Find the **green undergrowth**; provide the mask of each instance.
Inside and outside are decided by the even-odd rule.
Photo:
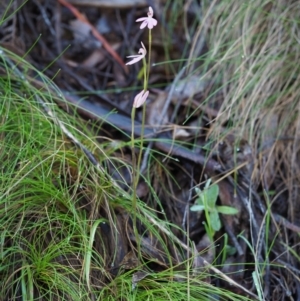
[[[105,168],[108,162],[113,165],[119,159],[105,153],[106,142],[102,144],[97,141],[95,135],[75,113],[66,114],[57,104],[64,101],[59,91],[54,84],[25,61],[9,52],[5,51],[1,64],[0,93],[0,159],[1,163],[0,190],[0,300],[177,300],[185,300],[188,293],[191,300],[220,300],[227,297],[231,300],[242,300],[243,298],[216,288],[204,281],[207,276],[207,270],[192,278],[188,278],[189,264],[183,262],[186,266],[181,272],[181,276],[177,276],[174,267],[160,272],[147,269],[147,277],[139,281],[133,290],[132,277],[134,272],[141,270],[146,263],[142,263],[129,271],[120,268],[114,271],[116,261],[120,264],[123,256],[119,251],[126,236],[124,225],[129,225],[128,235],[133,214],[137,214],[137,221],[142,224],[146,235],[154,235],[164,248],[167,257],[172,261],[164,238],[153,221],[168,230],[172,227],[168,223],[159,221],[153,211],[139,200],[136,213],[132,211],[130,191],[121,189]],[[57,122],[58,119],[81,143],[91,151],[100,164],[97,168],[87,158],[83,151],[72,143],[63,132]],[[44,84],[35,87],[34,75]],[[14,62],[14,66],[8,64],[7,58]],[[120,214],[126,222],[120,223]],[[172,243],[172,237],[167,240]]]

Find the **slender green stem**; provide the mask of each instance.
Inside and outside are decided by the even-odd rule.
[[[151,54],[152,38],[151,29],[149,29],[149,40],[148,55],[148,67],[146,81],[146,87],[143,88],[146,90],[147,90],[147,86],[149,82],[149,77],[151,65]]]
[[[149,67],[149,62],[148,65],[145,58],[143,58],[143,66],[144,78],[144,82],[143,87],[144,91],[147,91],[148,81]]]
[[[146,109],[146,101],[143,105],[142,120],[141,128],[140,147],[138,158],[137,167],[137,173],[136,180],[138,183],[139,177],[139,172],[141,163],[143,148],[144,129],[145,127]],[[147,81],[147,64],[145,59],[143,59],[144,71],[144,91],[146,91],[148,82]],[[148,65],[148,72],[149,70],[149,63]]]
[[[134,194],[133,199],[134,200],[133,205],[134,210],[136,207],[136,186],[137,188],[136,179],[136,173],[135,169],[136,167],[135,148],[134,129],[135,129],[134,125],[135,115],[136,108],[134,107],[132,108],[131,117],[132,124],[131,139],[132,157],[132,170],[133,168],[132,176],[133,190]]]
[[[133,193],[132,197],[133,217],[133,228],[136,239],[138,254],[139,257],[140,255],[140,249],[139,236],[137,228],[137,199],[136,194],[138,182],[139,175],[139,171],[136,167],[135,145],[134,132],[135,127],[134,125],[136,108],[134,107],[132,108],[131,117],[132,125],[131,138],[132,158],[132,173]]]

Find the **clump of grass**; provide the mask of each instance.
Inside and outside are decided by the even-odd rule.
[[[262,151],[271,148],[276,140],[282,141],[288,137],[292,139],[297,136],[299,119],[298,110],[300,90],[298,85],[299,79],[299,65],[294,63],[299,60],[299,40],[296,33],[299,29],[299,25],[296,20],[300,8],[292,1],[285,2],[253,1],[249,3],[237,3],[233,1],[211,2],[204,1],[203,6],[205,22],[199,28],[199,34],[205,36],[209,52],[203,57],[205,72],[202,72],[204,78],[211,80],[214,84],[211,89],[211,95],[207,100],[208,105],[217,105],[220,110],[211,134],[215,137],[224,135],[224,128],[228,131],[235,133],[239,138],[246,137],[254,146],[254,150]],[[284,154],[280,151],[288,171],[291,162],[288,157],[293,158],[293,156],[296,141],[289,144]],[[278,157],[276,148],[269,155],[274,158]],[[222,98],[221,102],[216,100]],[[269,163],[274,165],[274,161]]]

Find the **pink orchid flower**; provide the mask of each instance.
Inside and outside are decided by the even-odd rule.
[[[138,108],[142,105],[143,105],[147,98],[149,94],[149,93],[148,89],[147,91],[142,90],[140,93],[135,96],[134,100],[133,107]]]
[[[140,48],[138,53],[140,54],[136,55],[127,56],[127,58],[133,58],[132,60],[126,63],[126,65],[131,65],[143,59],[145,56],[147,52],[145,47],[143,43],[141,41],[142,47],[143,48]]]
[[[157,25],[157,20],[153,18],[153,10],[150,6],[149,9],[148,14],[147,12],[148,17],[145,17],[137,19],[136,22],[142,22],[140,29],[142,29],[148,26],[148,29],[152,29],[153,27]]]

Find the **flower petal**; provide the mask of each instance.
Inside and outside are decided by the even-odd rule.
[[[141,55],[137,54],[139,55],[135,55],[125,56],[128,58],[139,57]]]
[[[153,26],[156,26],[158,22],[156,19],[152,18],[151,23],[152,21]]]
[[[147,13],[148,17],[143,17],[136,20],[136,22],[142,22],[140,29],[142,29],[146,27],[147,25],[148,29],[152,29],[153,27],[157,25],[157,20],[153,18],[153,11],[152,7],[149,7],[149,11]]]
[[[138,53],[140,54],[136,55],[131,55],[126,57],[128,58],[132,58],[133,59],[125,64],[127,65],[131,65],[143,59],[145,56],[147,52],[145,47],[143,43],[141,41],[142,48],[140,48]]]
[[[137,18],[136,22],[140,22],[144,21],[148,19],[148,17],[143,17],[138,19]]]
[[[148,29],[152,29],[153,27],[157,25],[157,20],[155,19],[150,19],[152,20],[148,20],[148,24],[146,25],[148,25]]]
[[[133,104],[133,107],[138,108],[142,105],[143,105],[147,98],[149,94],[149,91],[148,90],[146,91],[143,90],[135,96]]]
[[[142,29],[146,27],[148,23],[148,20],[146,20],[141,24],[140,29]]]
[[[142,58],[143,60],[143,56],[141,55],[139,55],[137,56],[130,61],[125,64],[127,65],[131,65],[141,60]]]
[[[147,14],[149,18],[150,16],[152,19],[153,15],[153,11],[152,7],[149,7],[149,10]]]

